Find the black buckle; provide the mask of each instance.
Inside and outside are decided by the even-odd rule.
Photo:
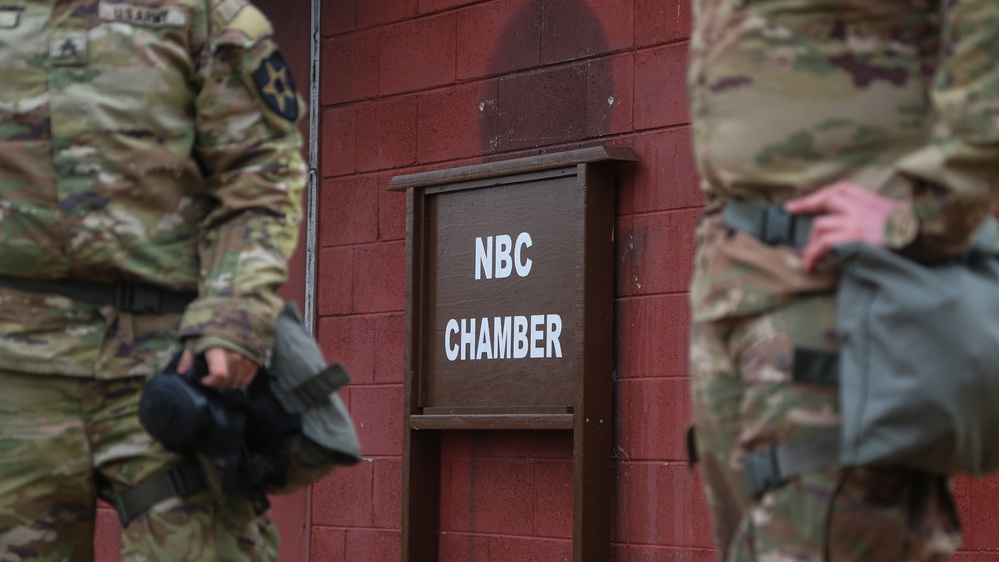
[[[789,213],[780,207],[774,206],[767,206],[763,208],[763,212],[761,217],[760,240],[769,245],[793,245],[795,241],[796,216]]]
[[[115,286],[114,306],[118,311],[145,314],[159,314],[162,310],[162,290],[152,286],[119,281]]]
[[[757,497],[769,490],[783,484],[785,480],[781,474],[777,457],[777,450],[775,446],[770,448],[750,454],[745,461],[744,471],[746,482],[750,495]]]

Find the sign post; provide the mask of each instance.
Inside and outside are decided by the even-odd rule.
[[[440,430],[567,430],[573,434],[573,562],[607,561],[610,557],[614,231],[614,162],[638,159],[629,147],[596,147],[581,150],[393,178],[389,190],[407,190],[406,368],[404,419],[402,557],[403,562],[437,561],[439,537]]]

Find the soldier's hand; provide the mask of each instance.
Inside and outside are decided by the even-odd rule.
[[[208,367],[208,374],[200,382],[205,385],[220,390],[225,390],[248,387],[256,375],[259,369],[259,365],[248,358],[236,352],[220,347],[212,347],[205,351],[205,356]],[[193,356],[190,351],[184,351],[177,369],[181,374],[186,372],[193,366]]]
[[[811,234],[802,256],[805,268],[811,271],[836,246],[856,242],[864,242],[876,246],[883,246],[886,224],[890,215],[906,203],[882,196],[851,182],[842,181],[823,188],[811,194],[787,202],[786,209],[793,214],[817,215],[813,221]]]

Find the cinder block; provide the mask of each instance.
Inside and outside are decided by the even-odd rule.
[[[962,524],[965,529],[964,534],[963,547],[970,550],[999,548],[999,535],[995,532],[997,519],[993,509],[986,508],[986,506],[995,506],[999,501],[999,475],[994,475],[978,479],[968,479],[967,484],[967,493],[961,497],[961,507]]]
[[[390,191],[387,188],[393,174],[381,175],[378,181],[379,201],[379,239],[382,241],[405,240],[407,215],[406,206],[406,192]]]
[[[457,37],[457,79],[462,80],[498,75],[534,67],[540,64],[542,17],[542,0],[495,0],[488,2],[480,3],[458,12]]]
[[[357,2],[357,28],[365,28],[413,18],[417,16],[417,0],[365,0]]]
[[[619,0],[544,0],[543,12],[544,16],[542,42],[542,63],[547,64],[571,60],[628,49],[633,46],[634,20],[634,8],[630,5],[625,5]]]
[[[325,478],[313,484],[312,501],[312,524],[319,525],[345,527],[371,527],[373,517],[372,494],[373,479],[371,462],[363,461],[353,466],[340,468]]]
[[[491,561],[489,547],[489,537],[479,536],[465,533],[448,532],[440,534],[439,551],[439,562],[487,562]]]
[[[402,456],[402,428],[403,392],[402,384],[389,386],[353,386],[351,392],[351,415],[355,423],[363,454],[367,456]]]
[[[693,268],[693,259],[696,249],[695,229],[700,212],[696,209],[659,213],[651,213],[618,219],[615,239],[617,267],[616,295],[621,296],[646,295],[664,293],[678,293],[687,292]]]
[[[585,135],[588,103],[585,95],[579,95],[587,89],[587,65],[584,63],[566,67],[552,67],[530,74],[513,76],[499,80],[498,97],[498,108],[499,150],[503,152],[525,148],[577,141]]]
[[[323,67],[320,76],[320,96],[322,105],[330,105],[369,98],[378,94],[379,82],[380,32],[376,30],[371,32],[354,33],[347,35],[323,40],[321,58]]]
[[[351,529],[346,532],[346,559],[351,562],[358,561],[384,561],[389,562],[401,559],[401,532],[397,530],[369,530]]]
[[[426,14],[455,8],[478,2],[480,0],[418,0],[418,10],[420,14]]]
[[[357,117],[357,139],[356,150],[357,167],[359,171],[373,171],[410,165],[415,162],[416,154],[417,96],[381,100],[359,106]]]
[[[328,361],[340,360],[351,375],[352,385],[371,384],[374,380],[374,322],[370,316],[338,316],[320,318],[317,338]]]
[[[319,201],[318,221],[320,244],[324,247],[368,243],[378,240],[379,223],[378,208],[379,198],[378,187],[370,176],[344,176],[323,181],[318,195]]]
[[[637,135],[628,139],[628,144],[638,153],[639,162],[618,166],[620,187],[617,191],[618,197],[617,210],[620,215],[679,209],[698,208],[703,205],[703,196],[693,154],[691,131],[688,126],[664,131]]]
[[[356,8],[357,0],[338,0],[335,2],[326,2],[321,5],[321,32],[323,36],[328,36],[346,33],[354,30],[356,26]]]
[[[543,539],[524,536],[526,537],[490,537],[489,542],[490,555],[489,562],[572,562],[572,544],[570,540],[563,540]]]
[[[612,561],[617,562],[717,562],[718,556],[717,551],[706,549],[672,548],[644,545],[615,545]]]
[[[310,539],[310,562],[347,562],[345,549],[346,547],[346,534],[345,530],[318,526],[313,526]]]
[[[536,461],[535,466],[535,494],[534,527],[533,536],[571,539],[573,526],[573,461]]]
[[[690,36],[692,19],[691,2],[683,0],[666,1],[662,0],[636,0],[635,6],[636,18],[635,32],[636,36],[636,46],[640,48],[685,39]]]
[[[627,298],[619,300],[615,312],[615,341],[616,373],[619,380],[640,377],[684,377],[689,374],[688,363],[689,346],[690,312],[687,295],[658,295],[640,298]]]
[[[617,446],[615,452],[619,459],[686,462],[685,432],[690,419],[689,382],[685,379],[619,380],[616,392],[615,442]]]
[[[319,316],[350,313],[352,304],[352,262],[353,250],[349,247],[324,248],[319,251],[317,267],[318,271],[315,282],[317,298],[317,309]]]
[[[405,325],[405,316],[402,312],[378,316],[374,319],[375,333],[375,361],[374,374],[375,382],[400,384],[404,382]]]
[[[630,54],[593,60],[587,66],[587,85],[585,95],[587,102],[586,137],[596,137],[629,132],[633,130],[634,68],[633,56]]]
[[[471,83],[420,95],[417,142],[417,160],[421,163],[426,163],[472,157],[496,152],[496,123],[497,81]]]
[[[379,528],[400,529],[402,519],[401,515],[402,503],[402,462],[400,458],[380,458],[374,460],[373,465],[374,491],[373,489],[374,526]]]
[[[550,431],[524,430],[522,431],[485,432],[468,432],[467,437],[453,440],[456,448],[454,454],[482,458],[488,457],[506,459],[538,459],[561,460],[573,458],[571,433],[563,431]]]
[[[441,450],[441,459],[464,457],[471,457],[474,437],[484,433],[480,431],[460,430],[442,432],[440,436]]]
[[[323,109],[321,116],[321,132],[319,139],[321,154],[321,173],[323,177],[337,176],[354,173],[356,169],[356,111],[354,106],[343,106],[341,107]]]
[[[688,103],[686,95],[687,43],[680,43],[637,53],[635,90],[643,93],[635,99],[635,127],[640,130],[690,123]]]
[[[381,42],[380,93],[386,95],[421,90],[455,82],[456,30],[457,16],[452,13],[442,15],[411,20],[386,28]]]
[[[528,536],[532,533],[535,489],[534,478],[534,465],[533,461],[489,458],[451,458],[442,460],[441,483],[441,531],[449,531],[511,534]]]
[[[952,562],[999,562],[999,552],[991,551],[958,551],[951,559]]]
[[[353,289],[353,309],[358,312],[392,312],[404,310],[405,242],[389,242],[357,247],[354,254],[352,283]]]
[[[619,504],[617,516],[620,520],[616,541],[661,546],[690,547],[703,549],[714,548],[708,510],[697,471],[683,463],[641,462],[627,462],[628,469],[619,473],[623,501]]]

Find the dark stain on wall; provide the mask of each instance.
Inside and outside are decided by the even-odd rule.
[[[495,97],[497,126],[495,132],[483,130],[481,146],[484,155],[581,141],[608,134],[612,105],[612,69],[607,59],[593,59],[593,55],[606,54],[610,50],[599,17],[586,0],[524,0],[498,36],[490,59],[489,74],[499,76]],[[490,99],[492,92],[484,87],[482,99]]]

